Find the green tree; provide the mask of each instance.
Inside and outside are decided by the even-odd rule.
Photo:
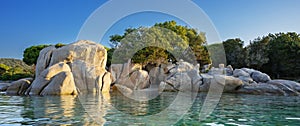
[[[296,77],[300,75],[300,35],[294,32],[289,32],[287,33],[282,33],[270,34],[267,36],[260,38],[258,38],[253,41],[246,47],[247,53],[247,66],[253,68],[257,69],[266,73],[270,75],[274,78],[289,77]]]
[[[237,38],[235,39],[229,39],[223,42],[223,44],[226,56],[226,61],[228,65],[232,65],[235,68],[240,68],[245,66],[246,64],[245,60],[246,54],[246,53],[243,47],[244,42],[241,39]]]
[[[106,67],[109,67],[111,65],[113,53],[114,53],[115,48],[109,48],[105,47],[105,48],[107,51],[107,62]]]
[[[28,48],[25,49],[23,55],[23,61],[28,65],[35,65],[37,61],[40,51],[45,48],[50,46],[52,45],[38,45],[36,46],[32,46]],[[59,43],[58,43],[54,45],[56,49],[57,48],[60,48],[64,46],[65,46],[65,44]]]
[[[23,54],[23,60],[26,64],[31,65],[32,65],[36,64],[37,60],[38,57],[41,50],[51,45],[38,45],[36,46],[32,46],[28,48],[26,48]]]
[[[62,43],[58,43],[54,46],[57,48],[60,48],[66,45]]]
[[[245,56],[247,66],[252,68],[260,70],[264,69],[264,71],[270,71],[265,69],[267,68],[262,66],[265,66],[269,61],[269,51],[268,53],[269,48],[268,46],[270,39],[271,38],[267,36],[262,38],[259,37],[250,42],[250,46],[249,44],[245,49],[246,49],[246,58]]]
[[[113,47],[118,47],[129,43],[136,40],[138,37],[142,38],[143,37],[149,40],[153,40],[152,44],[159,43],[161,44],[173,41],[172,38],[168,38],[172,33],[172,37],[177,36],[181,39],[179,43],[175,43],[173,42],[173,47],[185,48],[190,47],[190,51],[182,50],[181,55],[184,51],[185,55],[193,53],[196,61],[202,65],[209,64],[211,62],[207,48],[205,47],[206,41],[205,33],[199,32],[195,29],[184,26],[179,25],[174,21],[169,21],[162,23],[157,23],[153,26],[148,29],[144,27],[136,28],[132,28],[126,29],[124,35],[116,35],[110,36],[110,42]],[[133,59],[134,62],[145,64],[157,62],[155,63],[159,64],[163,63],[170,60],[175,62],[175,58],[170,51],[174,51],[170,47],[168,51],[150,45],[147,47],[142,49],[136,53]],[[146,33],[145,36],[138,36],[144,31],[148,30],[152,31]],[[158,28],[158,27],[162,29],[166,29],[170,32],[165,31],[161,31],[153,28]],[[178,41],[178,38],[174,37],[177,39],[175,42],[179,42]],[[166,45],[164,48],[170,46],[171,45]],[[193,61],[187,58],[185,60]],[[179,51],[175,55],[179,55]],[[134,33],[133,32],[138,30],[138,32]],[[166,33],[170,33],[168,36]],[[128,38],[125,41],[124,38]],[[181,58],[185,58],[183,55]],[[143,42],[140,43],[145,43],[145,41]],[[133,34],[133,36],[129,35]],[[189,57],[191,56],[186,56]]]
[[[132,58],[132,62],[142,64],[144,67],[149,64],[160,65],[158,64],[167,63],[169,59],[174,59],[171,54],[183,59],[186,58],[181,55],[185,50],[188,46],[188,43],[175,33],[170,30],[165,28],[155,27],[151,27],[149,28],[145,27],[141,27],[133,31],[125,30],[127,31],[124,35],[126,34],[120,42],[114,53],[113,62],[116,63],[123,63]]]
[[[193,52],[195,56],[198,63],[200,63],[201,66],[204,65],[212,63],[210,58],[209,53],[205,45],[207,44],[205,34],[204,32],[199,32],[195,29],[191,28],[186,27],[188,26],[183,26],[179,25],[174,21],[166,21],[168,22],[161,23],[157,23],[153,26],[156,26],[169,29],[176,33],[177,35],[181,36],[182,39],[188,42],[189,46]]]
[[[269,62],[267,66],[271,67],[271,72],[276,78],[283,77],[295,77],[300,75],[300,35],[294,32],[290,32],[286,33],[269,34],[270,39],[270,41],[268,47],[269,48],[268,52],[270,61]]]

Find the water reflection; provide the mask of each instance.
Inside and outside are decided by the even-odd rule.
[[[89,123],[92,122],[89,118],[87,114],[84,114],[84,110],[82,108],[80,103],[76,97],[77,96],[49,96],[41,97],[37,96],[34,96],[30,97],[23,97],[24,101],[24,107],[22,116],[29,121],[25,122],[28,124],[34,124],[41,125],[46,124],[61,125],[76,124],[80,124],[84,125]]]
[[[34,96],[30,97],[10,96],[0,95],[0,125],[6,124],[21,125],[162,125],[172,123],[176,123],[176,118],[180,118],[178,111],[186,105],[186,100],[179,101],[182,103],[174,105],[173,103],[178,95],[177,93],[164,93],[149,101],[136,101],[126,97],[117,93],[99,95],[91,94],[76,96],[48,96],[42,97]],[[223,94],[219,103],[211,115],[204,120],[200,121],[199,116],[206,94],[198,94],[198,95],[193,105],[190,109],[176,125],[215,125],[219,124],[226,125],[298,125],[300,116],[300,97],[263,96],[247,95],[227,94]],[[159,115],[159,113],[166,110],[169,110],[167,112]],[[187,99],[191,96],[183,96]],[[169,108],[169,106],[173,106],[173,108]]]
[[[22,116],[21,115],[23,108],[22,104],[23,100],[22,98],[15,96],[13,97],[9,96],[5,96],[1,95],[0,98],[0,124],[4,124],[8,122],[8,123],[13,124],[20,124],[17,122],[20,122],[24,120]]]
[[[107,113],[107,112],[110,108],[109,104],[110,102],[110,97],[109,93],[104,93],[106,94],[89,94],[79,95],[78,97],[80,101],[80,102],[83,107],[85,111],[93,120],[94,121],[99,125],[101,125],[105,124],[106,120],[104,117]]]

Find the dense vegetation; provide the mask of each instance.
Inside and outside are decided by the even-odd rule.
[[[274,78],[295,77],[299,77],[300,73],[300,39],[299,34],[293,32],[270,34],[261,38],[259,37],[250,42],[245,48],[244,41],[238,38],[226,40],[219,44],[215,44],[206,46],[206,41],[205,34],[194,29],[178,25],[174,20],[162,23],[157,23],[153,26],[149,28],[142,27],[138,28],[131,28],[125,29],[125,33],[122,35],[112,35],[110,41],[113,48],[108,51],[109,58],[111,58],[115,50],[126,45],[135,45],[131,43],[138,40],[144,36],[136,37],[141,33],[141,29],[149,29],[157,27],[165,28],[174,32],[183,40],[180,46],[183,47],[187,44],[191,49],[194,52],[197,62],[201,64],[201,67],[206,64],[210,64],[211,62],[215,65],[222,63],[217,61],[224,61],[226,56],[226,64],[231,65],[235,68],[247,67],[257,69],[270,75]],[[153,63],[163,63],[169,60],[175,61],[174,57],[170,54],[169,50],[167,51],[164,49],[150,46],[142,49],[136,52],[132,58],[133,62],[140,63],[144,66]],[[164,36],[166,39],[145,37],[145,38],[162,43],[165,41],[173,40]],[[152,30],[148,36],[162,36],[163,32]],[[121,53],[127,53],[124,49]],[[124,56],[126,54],[116,54]],[[207,48],[211,49],[210,50],[209,54]],[[146,42],[140,40],[137,42]],[[155,41],[151,44],[155,45]],[[225,50],[225,54],[223,53],[223,49]],[[109,63],[112,61],[108,59]],[[213,55],[215,57],[209,57]]]
[[[33,67],[29,66],[22,61],[17,59],[11,59],[1,58],[0,61],[0,80],[15,80],[28,77],[33,77],[34,70]]]
[[[122,35],[114,35],[110,36],[110,40],[111,44],[116,51],[114,56],[118,56],[112,60],[117,63],[122,62],[126,62],[130,57],[133,62],[141,64],[142,66],[153,65],[157,66],[161,64],[169,62],[169,61],[176,62],[176,58],[177,59],[181,58],[187,60],[191,60],[191,57],[196,58],[191,61],[196,61],[202,65],[211,63],[208,52],[205,46],[206,42],[205,34],[203,32],[199,32],[195,29],[184,26],[179,25],[174,21],[169,21],[162,23],[157,23],[153,26],[149,27],[131,28],[125,29],[125,33]],[[185,56],[188,54],[188,50],[193,53],[194,56]],[[182,52],[186,52],[183,56]],[[115,61],[122,59],[124,60],[119,61]],[[133,56],[132,52],[135,52]]]
[[[45,48],[50,46],[52,45],[38,45],[36,46],[32,46],[28,48],[25,49],[23,55],[23,62],[22,60],[14,59],[6,59],[4,58],[0,59],[0,80],[17,80],[23,78],[29,77],[33,77],[34,75],[34,68],[38,58],[40,51]],[[59,48],[65,45],[63,44],[59,43],[54,46],[57,48]]]
[[[195,29],[179,25],[174,21],[166,21],[168,22],[158,23],[150,27],[127,28],[122,36],[117,34],[110,36],[110,43],[113,48],[106,48],[108,53],[107,66],[108,67],[113,63],[124,63],[130,58],[133,62],[141,64],[144,68],[148,65],[153,66],[157,66],[164,63],[177,61],[175,60],[181,58],[187,61],[191,59],[187,50],[191,50],[194,60],[190,60],[201,64],[201,68],[204,65],[213,63],[214,66],[226,60],[226,65],[231,65],[235,68],[247,67],[257,69],[270,75],[274,78],[286,78],[284,77],[300,78],[300,35],[294,32],[270,34],[266,36],[259,37],[251,41],[249,45],[245,46],[243,41],[238,38],[226,40],[219,44],[207,45],[205,34],[206,33],[200,32]],[[23,61],[12,59],[0,59],[0,80],[13,80],[25,77],[32,77],[34,72],[34,66],[41,50],[52,45],[37,45],[25,49],[23,56]],[[60,43],[55,45],[56,49],[65,45]]]
[[[293,32],[283,33],[270,34],[261,38],[257,38],[253,41],[251,41],[249,45],[243,48],[243,42],[239,39],[229,39],[223,42],[224,47],[226,54],[227,64],[231,65],[235,68],[248,67],[252,68],[257,69],[270,75],[274,78],[295,77],[299,77],[300,73],[300,35],[296,33]]]
[[[23,54],[23,60],[26,64],[31,65],[35,65],[37,61],[40,51],[45,48],[50,46],[52,45],[36,45],[38,46],[33,46],[26,48]],[[54,46],[57,48],[59,48],[65,46],[65,44],[59,43]]]

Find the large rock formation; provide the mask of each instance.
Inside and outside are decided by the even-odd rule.
[[[184,91],[182,92],[189,91],[198,91],[199,87],[202,83],[202,78],[199,74],[199,64],[197,65],[193,65],[187,62],[181,60],[175,65],[176,64],[171,64],[168,66],[166,68],[168,75],[164,81],[161,81],[159,88],[160,91]]]
[[[27,92],[27,94],[34,95],[58,95],[73,94],[77,94],[76,85],[75,87],[74,78],[70,68],[66,63],[62,62],[61,62],[49,67],[42,72],[40,74],[33,82],[31,86],[29,88]]]
[[[238,69],[232,70],[234,69],[230,66],[225,67],[223,64],[219,64],[219,68],[214,68],[210,69],[207,74],[199,74],[198,72],[194,72],[196,67],[186,62],[178,62],[180,63],[170,65],[167,67],[169,72],[168,76],[165,80],[161,82],[160,87],[164,91],[192,91],[187,89],[191,89],[196,90],[202,92],[206,92],[216,90],[222,90],[223,92],[238,93],[252,94],[271,95],[279,95],[292,96],[290,95],[296,96],[300,95],[300,84],[296,82],[292,81],[284,80],[271,80],[269,76],[266,74],[256,70],[247,68]],[[188,74],[192,72],[194,74]]]
[[[86,40],[82,40],[77,42],[64,46],[60,48],[53,46],[48,47],[42,50],[37,61],[36,70],[36,78],[27,90],[25,94],[34,95],[68,95],[80,93],[95,92],[108,92],[110,89],[111,78],[110,74],[105,69],[107,57],[107,53],[105,48],[99,44]]]
[[[122,85],[118,87],[120,87],[124,86],[132,90],[138,90],[147,88],[150,86],[150,82],[149,80],[150,78],[147,71],[141,70],[141,67],[138,65],[131,63],[131,60],[128,60],[128,62],[124,64],[112,64],[109,69],[110,74],[111,72],[112,78],[112,82],[113,84]]]
[[[291,96],[299,96],[300,94],[300,84],[296,82],[287,80],[271,80],[266,83],[263,83],[261,82],[257,84],[248,85],[244,85],[244,86],[235,92],[239,93],[254,94],[274,95],[278,95]]]
[[[26,94],[33,95],[73,95],[83,93],[92,93],[109,92],[112,84],[125,94],[146,93],[142,91],[152,91],[157,94],[161,91],[204,92],[210,91],[210,89],[214,89],[225,92],[253,94],[296,96],[300,95],[300,84],[294,81],[282,80],[273,80],[266,74],[256,70],[247,68],[237,69],[234,70],[229,64],[226,68],[224,64],[220,64],[218,68],[204,69],[209,72],[201,75],[199,70],[200,64],[194,65],[181,60],[174,64],[163,64],[157,67],[153,66],[147,68],[148,71],[142,69],[140,65],[131,63],[131,60],[123,64],[112,64],[109,69],[109,72],[105,70],[107,53],[104,47],[91,41],[82,40],[59,48],[52,46],[46,48],[41,51],[36,66],[36,77],[32,83],[32,79],[23,79],[7,84],[0,84],[0,91],[6,90],[7,94],[18,95],[22,95]],[[152,90],[147,90],[149,87]],[[157,91],[152,89],[157,89]]]

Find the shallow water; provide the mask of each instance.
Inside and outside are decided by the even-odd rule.
[[[37,96],[25,97],[0,95],[0,124],[23,125],[69,125],[155,125],[236,125],[300,125],[300,97],[269,96],[246,95],[236,94],[223,94],[217,106],[211,114],[206,118],[202,118],[199,121],[199,116],[206,94],[190,94],[197,96],[193,104],[187,104],[191,101],[190,96],[184,96],[179,98],[182,100],[176,101],[179,94],[172,92],[165,92],[154,99],[147,101],[136,101],[129,98],[125,97],[119,93],[113,93],[108,96],[96,95],[72,96],[47,96],[43,97]]]

